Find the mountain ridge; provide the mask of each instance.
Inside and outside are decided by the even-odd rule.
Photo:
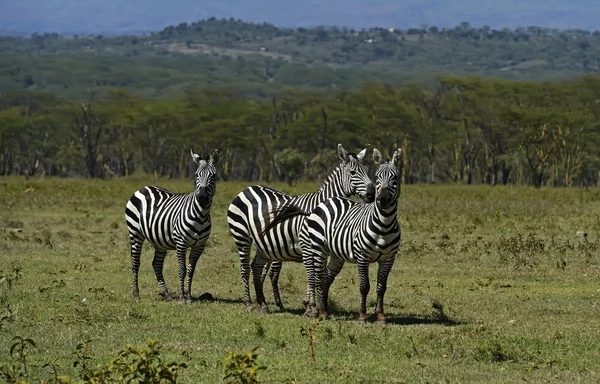
[[[488,25],[496,29],[535,26],[562,29],[596,29],[600,11],[600,4],[584,0],[567,1],[561,0],[506,0],[502,2],[468,0],[460,1],[406,0],[400,3],[389,0],[354,0],[321,2],[316,0],[294,1],[263,0],[259,4],[235,0],[207,1],[201,3],[190,0],[167,1],[163,0],[106,0],[101,3],[88,0],[46,0],[42,2],[35,0],[22,0],[18,2],[0,0],[3,12],[0,16],[0,29],[6,34],[28,35],[34,33],[85,34],[101,34],[110,35],[156,31],[171,25],[207,19],[211,17],[239,19],[250,22],[267,23],[287,28],[326,26],[357,28],[381,27],[388,28],[417,28],[423,25],[451,28],[465,21],[476,27]]]

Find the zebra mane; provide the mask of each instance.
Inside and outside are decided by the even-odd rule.
[[[341,166],[341,162],[334,167],[328,170],[321,179],[320,183],[320,187],[323,187],[334,172],[335,173]],[[352,152],[348,152],[348,155],[353,158],[357,160],[357,154]]]

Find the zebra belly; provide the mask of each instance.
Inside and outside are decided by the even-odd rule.
[[[276,226],[263,236],[253,236],[258,252],[262,254],[265,259],[277,261],[289,261],[302,262],[302,250],[300,242],[299,233],[302,223],[301,218],[292,218]]]
[[[292,239],[279,237],[275,238],[267,235],[266,238],[255,239],[257,250],[266,260],[281,261],[291,261],[300,262],[302,261],[300,241],[297,236]]]

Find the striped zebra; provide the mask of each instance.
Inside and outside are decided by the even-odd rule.
[[[358,321],[365,322],[367,318],[366,311],[366,300],[370,287],[368,273],[370,264],[375,262],[379,264],[377,278],[377,302],[375,311],[378,323],[386,323],[383,302],[387,284],[387,279],[395,260],[401,237],[400,229],[397,219],[397,202],[400,192],[399,176],[400,148],[394,153],[391,161],[381,163],[382,157],[380,152],[374,148],[373,156],[375,163],[379,165],[376,175],[376,195],[374,203],[362,204],[343,197],[333,197],[319,204],[305,219],[300,236],[303,258],[309,281],[309,303],[305,314],[310,317],[316,317],[315,302],[315,287],[319,287],[318,316],[322,318],[327,317],[329,288],[345,262],[356,263],[358,267],[361,299]],[[304,210],[289,206],[288,210],[273,220],[272,226],[278,221],[288,219],[296,215],[308,215]],[[325,266],[330,255],[329,265]]]
[[[326,199],[333,196],[350,196],[354,195],[367,201],[373,201],[375,192],[368,174],[368,168],[363,162],[367,147],[356,155],[349,153],[338,143],[338,155],[341,162],[325,179],[318,191],[297,196],[291,196],[269,187],[255,185],[246,188],[235,197],[228,209],[228,225],[238,250],[240,262],[240,270],[244,292],[244,302],[248,311],[252,310],[249,283],[250,270],[252,271],[257,303],[265,314],[270,312],[263,293],[263,285],[268,267],[272,266],[270,275],[276,306],[283,309],[278,287],[278,281],[282,261],[302,262],[301,251],[299,245],[299,232],[304,217],[293,218],[265,233],[263,229],[273,215],[268,213],[287,204],[293,204],[305,210],[309,211]],[[256,255],[250,265],[251,246],[254,241],[256,248]]]
[[[133,297],[139,301],[138,275],[143,242],[148,239],[155,249],[152,263],[161,295],[168,301],[172,300],[163,277],[164,260],[168,250],[176,250],[179,268],[179,290],[180,302],[190,302],[192,298],[191,293],[192,280],[197,262],[203,252],[211,230],[210,210],[216,187],[216,164],[218,160],[218,152],[215,148],[206,161],[192,151],[191,155],[197,166],[195,173],[195,187],[193,192],[185,193],[176,193],[157,186],[146,186],[135,192],[126,205],[125,216],[129,232],[133,278]],[[186,254],[188,248],[191,248],[188,265],[186,270]],[[186,272],[188,279],[186,289],[184,290]]]

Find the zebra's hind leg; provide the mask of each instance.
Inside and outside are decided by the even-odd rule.
[[[239,238],[234,236],[235,242],[238,248],[238,251],[240,263],[240,273],[243,285],[243,297],[244,303],[246,307],[247,312],[251,312],[253,310],[249,284],[250,284],[250,270],[251,272],[250,263],[251,240],[249,237]]]
[[[167,301],[171,301],[172,297],[169,292],[167,288],[166,284],[164,280],[163,273],[164,261],[168,250],[160,249],[156,248],[155,250],[154,257],[152,263],[153,267],[157,280],[159,288],[159,292],[162,297]]]
[[[320,303],[319,318],[328,318],[328,310],[329,290],[336,277],[344,266],[344,260],[331,255],[329,263],[326,270],[326,274],[323,280],[321,280],[319,303]]]
[[[197,246],[190,251],[189,264],[187,270],[188,282],[187,280],[186,299],[187,303],[192,301],[192,296],[191,292],[192,282],[197,262],[202,254],[204,250],[204,245],[200,246]]]
[[[271,261],[267,261],[264,266],[262,271],[261,278],[263,285],[266,279],[267,275],[269,275],[269,271],[272,263]]]
[[[311,318],[317,318],[317,313],[315,300],[315,296],[317,284],[317,272],[315,268],[315,264],[314,259],[315,255],[312,249],[312,245],[309,243],[310,247],[305,245],[303,254],[302,259],[307,275],[307,291],[306,296],[304,300],[305,304],[305,311],[304,316]]]
[[[269,274],[270,279],[275,303],[281,312],[285,309],[281,301],[281,299],[278,284],[279,279],[282,266],[282,261],[276,261],[272,263],[271,270]]]
[[[130,235],[130,249],[132,265],[133,281],[133,296],[136,301],[139,301],[139,292],[138,277],[140,265],[140,261],[142,249],[144,241],[143,238],[141,239],[131,234]]]
[[[266,314],[270,313],[266,300],[264,296],[262,276],[262,272],[264,267],[267,262],[261,254],[257,252],[251,264],[251,268],[252,272],[257,304],[260,306],[262,312]]]

